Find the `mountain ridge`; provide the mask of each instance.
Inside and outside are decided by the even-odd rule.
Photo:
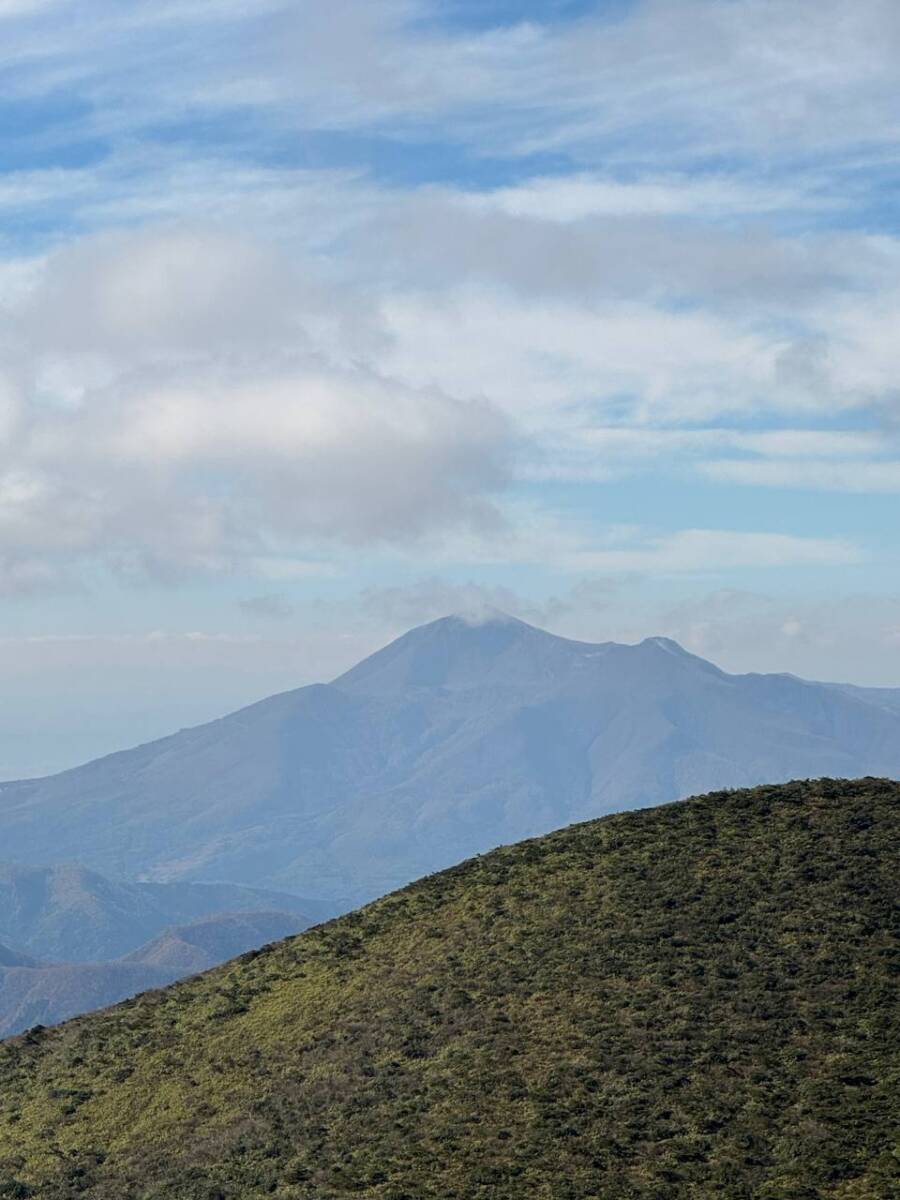
[[[0,945],[0,1038],[6,1038],[32,1025],[52,1025],[95,1009],[102,1009],[149,989],[161,988],[181,978],[205,971],[232,957],[306,928],[310,922],[290,913],[252,912],[236,914],[212,914],[190,924],[169,928],[143,946],[118,959],[99,962],[50,962],[37,960]]]
[[[40,959],[76,963],[119,959],[169,928],[223,913],[288,910],[305,918],[308,925],[334,911],[292,895],[224,884],[186,883],[166,884],[109,879],[74,863],[33,866],[0,862],[0,941]]]
[[[281,693],[218,720],[46,779],[7,784],[0,791],[0,838],[12,858],[55,860],[73,857],[108,875],[164,882],[217,880],[323,898],[343,910],[469,855],[610,811],[647,806],[718,787],[739,787],[794,777],[900,775],[900,716],[883,699],[782,675],[730,675],[665,638],[634,644],[573,642],[508,617],[476,623],[452,616],[412,630],[333,681]]]

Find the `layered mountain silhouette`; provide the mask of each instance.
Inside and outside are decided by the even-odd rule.
[[[245,951],[286,937],[307,927],[310,922],[298,916],[282,912],[253,912],[240,914],[217,914],[187,925],[169,929],[147,944],[123,958],[124,963],[151,967],[173,973],[173,977],[195,974],[209,969]]]
[[[896,1086],[900,1067],[897,912],[900,895],[900,784],[867,778],[856,782],[823,780],[706,797],[591,822],[471,860],[355,912],[182,984],[50,1031],[37,1029],[0,1046],[0,1196],[48,1199],[246,1200],[268,1196],[305,1200],[358,1196],[373,1200],[597,1200],[894,1200],[900,1193]]]
[[[0,1039],[32,1026],[54,1024],[93,1009],[103,1008],[149,989],[159,988],[186,976],[199,973],[246,951],[305,929],[310,922],[295,914],[279,912],[217,914],[188,925],[170,929],[122,959],[106,962],[70,963],[43,963],[0,944]]]
[[[225,884],[163,884],[114,881],[75,865],[31,867],[0,863],[0,942],[37,958],[69,963],[117,959],[132,952],[171,927],[191,924],[196,931],[204,927],[192,924],[198,920],[223,914],[286,912],[301,918],[305,926],[333,913],[325,906],[290,895]],[[30,965],[5,963],[0,955],[0,965]],[[222,953],[217,962],[229,956]]]
[[[730,675],[663,637],[632,645],[573,642],[504,616],[476,622],[452,616],[413,630],[333,682],[277,695],[222,719],[46,779],[7,783],[0,788],[0,844],[6,857],[23,863],[79,862],[113,877],[157,881],[224,881],[321,897],[345,908],[478,852],[608,812],[652,805],[706,790],[817,776],[900,775],[900,704],[895,693],[811,683],[786,675]]]

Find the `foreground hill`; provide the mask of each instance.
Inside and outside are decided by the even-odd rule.
[[[286,911],[303,917],[307,925],[327,915],[318,904],[288,894],[267,892],[226,884],[146,883],[111,880],[72,864],[49,867],[30,867],[0,863],[0,942],[26,950],[36,957],[68,962],[112,960],[136,950],[168,928],[224,913]]]
[[[868,779],[853,783],[822,781],[711,795],[676,805],[607,818],[477,858],[322,927],[161,993],[0,1046],[0,1195],[58,1200],[262,1200],[532,1200],[712,1200],[887,1200],[900,1194],[900,1020],[897,906],[900,895],[900,784]]]
[[[0,945],[0,1039],[35,1025],[51,1025],[82,1013],[108,1006],[152,988],[160,988],[176,980],[208,969],[247,950],[300,931],[310,923],[306,919],[287,913],[246,913],[212,915],[192,924],[167,930],[145,946],[118,961],[86,963],[41,963]]]
[[[31,863],[77,861],[115,878],[228,881],[330,899],[344,909],[477,853],[611,811],[651,805],[707,790],[829,774],[900,776],[900,712],[887,693],[807,683],[789,676],[730,675],[663,638],[633,646],[573,642],[505,617],[474,625],[460,618],[447,618],[412,631],[335,681],[276,696],[223,719],[47,779],[7,784],[0,789],[0,845],[8,857]],[[0,938],[30,948],[0,923]]]

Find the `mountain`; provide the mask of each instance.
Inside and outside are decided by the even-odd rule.
[[[34,967],[39,965],[38,961],[30,956],[21,953],[5,945],[0,944],[0,968],[17,967]]]
[[[148,944],[117,962],[51,964],[38,962],[0,946],[0,1037],[7,1037],[36,1024],[50,1025],[94,1009],[103,1008],[151,988],[158,988],[189,975],[196,974],[244,952],[306,928],[309,923],[295,914],[269,912],[215,915],[191,924],[166,931]]]
[[[900,712],[900,689],[878,688],[866,688],[844,684],[842,685],[830,685],[855,698],[860,699],[893,712]]]
[[[0,788],[0,843],[9,857],[25,862],[78,861],[117,878],[141,877],[163,882],[221,880],[326,898],[345,909],[469,855],[611,811],[653,805],[704,790],[815,776],[900,775],[900,713],[873,696],[780,675],[730,675],[661,637],[633,645],[583,643],[560,638],[508,617],[477,623],[449,617],[412,631],[336,680],[276,696],[220,720],[49,778],[7,784]]]
[[[180,974],[138,964],[108,963],[84,963],[79,964],[47,964],[40,966],[0,966],[0,1037],[8,1037],[32,1026],[58,1023],[80,1014],[105,1007],[142,992],[172,983]]]
[[[900,1161],[896,1149],[900,1068],[900,929],[900,784],[870,779],[853,782],[823,780],[728,793],[602,819],[475,859],[354,913],[182,984],[52,1031],[36,1030],[0,1047],[0,1195],[61,1199],[250,1200],[268,1195],[293,1200],[521,1200],[713,1200],[888,1200],[900,1194]]]
[[[111,880],[71,863],[53,867],[26,867],[0,863],[0,941],[10,943],[39,957],[68,962],[113,960],[134,950],[172,925],[185,924],[210,915],[223,913],[285,911],[301,916],[306,926],[334,912],[325,905],[286,894],[261,891],[227,884],[153,883],[131,883]]]
[[[170,929],[124,958],[123,962],[151,967],[173,973],[172,978],[205,971],[239,954],[264,944],[282,939],[307,927],[310,922],[284,912],[260,912],[209,916],[191,924]]]

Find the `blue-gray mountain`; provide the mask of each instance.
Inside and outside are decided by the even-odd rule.
[[[37,1024],[50,1025],[93,1009],[106,1007],[148,989],[162,987],[188,975],[197,974],[246,951],[302,931],[310,922],[294,914],[281,912],[258,912],[209,916],[188,925],[169,929],[145,946],[115,962],[43,963],[0,944],[0,1039]]]
[[[323,906],[293,895],[258,890],[228,884],[146,883],[115,881],[69,863],[52,867],[32,867],[0,863],[0,943],[39,959],[70,963],[112,960],[131,953],[173,925],[184,925],[221,914],[258,913],[282,910],[300,918],[306,926],[332,913]],[[5,963],[0,950],[0,965],[28,965]]]
[[[453,616],[413,630],[333,682],[278,695],[217,721],[49,778],[5,784],[0,791],[0,842],[7,857],[36,862],[79,860],[110,875],[166,881],[226,881],[332,898],[346,907],[482,851],[611,811],[645,806],[715,789],[819,776],[900,776],[900,707],[895,693],[811,683],[786,675],[730,675],[666,639],[653,638],[634,646],[569,641],[507,617],[474,624]]]

